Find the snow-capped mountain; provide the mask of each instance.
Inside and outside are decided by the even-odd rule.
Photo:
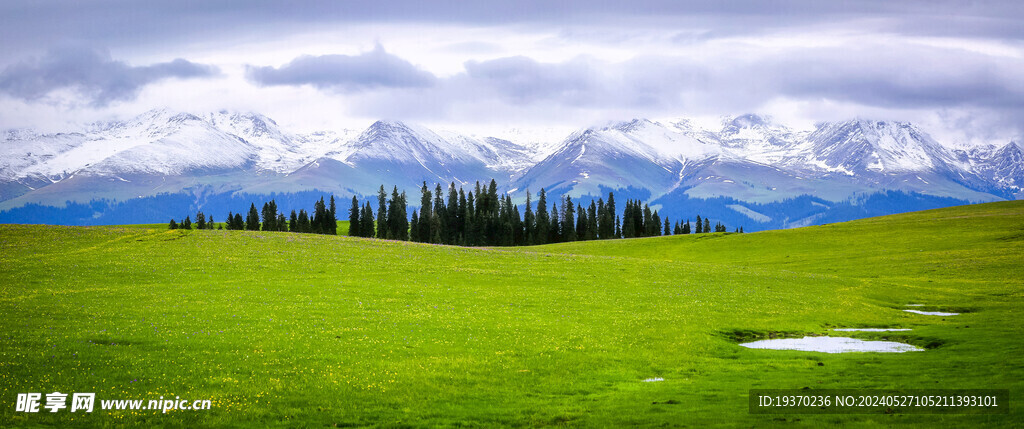
[[[1011,190],[1019,198],[1024,197],[1024,151],[1019,143],[1012,141],[1003,146],[988,145],[967,150],[958,150],[954,152],[958,161],[968,169],[977,173],[984,179],[997,186]]]
[[[415,191],[423,182],[468,184],[493,178],[516,197],[543,187],[555,195],[596,196],[615,189],[629,189],[638,196],[670,206],[686,200],[726,197],[736,202],[725,207],[758,222],[773,218],[751,208],[753,204],[771,204],[809,196],[817,206],[892,190],[968,202],[1024,197],[1024,158],[1017,142],[951,151],[911,123],[857,120],[819,124],[813,131],[795,131],[756,114],[723,119],[719,129],[700,128],[684,118],[661,121],[638,119],[579,129],[556,141],[536,141],[547,133],[512,130],[497,137],[470,135],[395,121],[377,121],[363,131],[343,130],[298,134],[282,129],[274,120],[260,114],[222,111],[197,114],[156,109],[126,121],[100,123],[69,133],[41,134],[28,130],[11,130],[0,135],[0,211],[35,203],[52,205],[103,198],[121,201],[149,196],[193,192],[265,195],[316,190],[340,195],[373,195],[381,185]],[[801,215],[799,223],[823,220]]]

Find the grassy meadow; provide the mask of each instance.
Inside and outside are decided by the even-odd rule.
[[[336,427],[505,426],[624,427],[902,425],[926,427],[1020,427],[1024,413],[1016,402],[1004,415],[861,414],[855,415],[748,415],[747,393],[754,388],[1004,388],[1018,402],[1024,390],[1024,200],[918,212],[801,229],[741,234],[723,233],[492,249],[477,249],[306,234],[208,230],[167,230],[166,225],[110,227],[0,226],[0,426]],[[846,332],[841,336],[902,341],[928,349],[922,352],[833,354],[745,349],[737,341],[777,336],[826,335],[835,327],[912,328],[910,332]],[[95,412],[17,413],[14,404],[18,392],[96,392]],[[99,399],[156,399],[161,396],[213,400],[211,411],[99,410]],[[959,317],[927,316],[903,312],[907,308],[960,311]]]

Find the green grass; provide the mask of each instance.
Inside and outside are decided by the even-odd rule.
[[[476,249],[301,234],[230,231],[168,231],[162,224],[152,228],[0,225],[0,426],[450,426],[719,426],[820,425],[1019,426],[1024,417],[1017,406],[1007,415],[748,415],[747,394],[751,388],[1007,388],[1016,399],[1024,392],[1024,321],[1020,316],[1024,294],[1024,202],[1007,202],[929,211],[817,227],[746,234],[711,234],[497,249]],[[912,327],[901,333],[853,333],[858,338],[895,338],[931,349],[905,354],[826,354],[792,351],[751,350],[737,346],[735,339],[782,334],[824,334],[834,327]],[[98,399],[156,399],[160,396],[214,400],[212,411],[95,411],[91,414],[13,412],[17,392],[95,392]],[[901,311],[908,302],[966,312],[956,317],[921,316]],[[643,383],[641,379],[663,377],[663,382]]]

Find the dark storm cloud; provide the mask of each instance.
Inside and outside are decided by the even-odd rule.
[[[777,1],[745,0],[724,2],[706,1],[639,0],[626,2],[615,0],[528,0],[495,2],[398,0],[386,2],[317,0],[297,2],[255,0],[207,1],[202,2],[113,0],[91,1],[69,0],[0,2],[2,52],[13,53],[22,49],[37,50],[62,41],[82,41],[104,46],[179,43],[217,38],[277,36],[288,33],[355,23],[407,22],[473,25],[526,24],[560,27],[580,25],[667,29],[696,26],[735,32],[755,32],[789,26],[816,25],[854,26],[866,19],[874,19],[878,31],[959,37],[1020,38],[1024,32],[1019,24],[1024,16],[1024,3],[1013,0],[976,2],[919,0],[892,1],[888,0],[836,1],[802,0]]]
[[[435,76],[418,68],[409,62],[386,52],[379,44],[373,51],[354,56],[342,55],[301,56],[279,68],[267,66],[261,67],[247,66],[246,76],[249,80],[261,86],[286,85],[311,85],[318,88],[347,92],[352,92],[378,88],[395,88],[426,87],[432,85],[436,80]]]
[[[132,100],[144,86],[157,81],[170,78],[190,78],[207,77],[219,74],[216,67],[193,63],[182,59],[145,66],[134,66],[112,59],[108,52],[84,47],[62,47],[50,50],[46,55],[40,58],[12,64],[0,72],[0,92],[29,101],[35,101],[56,90],[71,89],[78,91],[94,106],[104,106],[113,101]]]

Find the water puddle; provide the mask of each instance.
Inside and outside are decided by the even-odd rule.
[[[654,378],[650,378],[642,380],[642,382],[657,382],[664,381],[664,379],[660,377],[656,377]]]
[[[908,344],[888,341],[870,341],[844,337],[833,337],[823,336],[821,337],[805,337],[797,339],[771,339],[739,344],[741,346],[754,349],[788,350],[811,351],[829,353],[872,352],[890,352],[899,353],[911,351],[922,351],[923,349]]]
[[[911,329],[897,328],[838,328],[836,329],[832,329],[832,331],[849,332],[892,332],[907,331],[911,331]]]
[[[915,310],[903,310],[903,311],[917,314],[935,316],[955,316],[961,313],[938,312],[930,312]]]

